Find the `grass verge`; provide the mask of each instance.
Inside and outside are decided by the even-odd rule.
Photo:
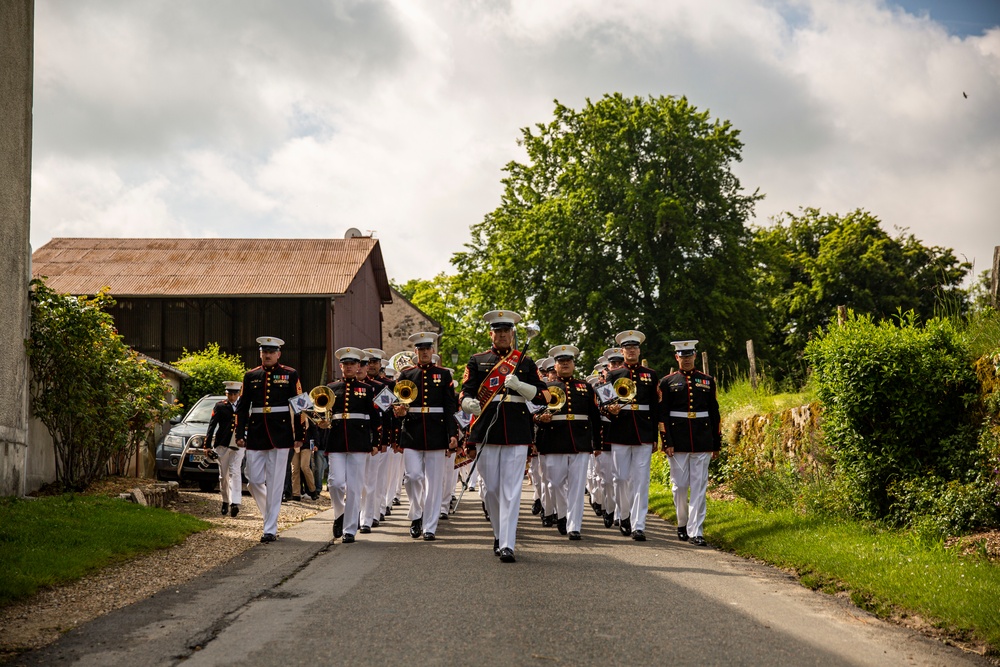
[[[40,588],[69,582],[106,565],[182,542],[187,535],[207,529],[212,525],[189,515],[141,506],[113,498],[67,494],[36,499],[0,498],[0,589],[0,606],[28,597]]]
[[[926,541],[909,532],[877,529],[857,522],[806,515],[790,510],[764,511],[740,499],[721,501],[709,499],[704,533],[710,543],[743,556],[752,557],[796,572],[804,586],[830,593],[847,590],[855,604],[883,618],[916,614],[957,639],[983,641],[992,655],[1000,653],[1000,566],[978,556],[964,556],[953,550],[946,550],[941,543]],[[676,517],[669,487],[654,483],[650,496],[650,508],[669,521]]]

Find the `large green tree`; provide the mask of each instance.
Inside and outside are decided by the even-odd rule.
[[[761,330],[762,319],[754,305],[750,275],[749,231],[745,224],[759,195],[745,193],[730,167],[742,158],[739,133],[728,121],[714,120],[681,97],[629,98],[614,93],[577,111],[556,102],[553,121],[522,130],[521,141],[528,160],[507,164],[501,204],[472,228],[472,241],[453,258],[462,292],[481,308],[515,308],[538,320],[543,330],[539,347],[564,342],[580,345],[589,363],[609,344],[617,331],[638,327],[649,336],[643,353],[654,366],[664,369],[673,352],[668,342],[679,337],[697,337],[717,361],[737,363],[745,340]]]
[[[911,309],[921,322],[936,315],[963,313],[967,307],[967,292],[961,289],[961,283],[971,267],[968,263],[958,261],[951,249],[926,246],[904,229],[892,236],[883,229],[878,217],[859,209],[845,215],[827,214],[809,207],[797,215],[786,213],[776,219],[771,227],[755,229],[753,248],[756,261],[756,281],[759,297],[767,313],[770,338],[760,352],[778,376],[801,379],[806,371],[802,353],[808,340],[837,316],[837,307],[843,305],[859,314],[868,314],[879,320]]]
[[[452,367],[452,352],[457,351],[459,369],[463,368],[470,356],[489,343],[485,327],[480,318],[482,314],[478,303],[465,294],[456,276],[442,273],[431,279],[412,279],[402,284],[392,284],[404,297],[440,324],[443,329],[438,347],[443,365]]]

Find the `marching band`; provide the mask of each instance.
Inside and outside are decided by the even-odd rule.
[[[662,377],[640,362],[645,335],[636,329],[620,332],[585,381],[576,374],[580,350],[571,344],[556,345],[536,364],[527,350],[538,328],[527,327],[528,341],[519,346],[515,329],[522,316],[510,310],[493,310],[482,316],[489,329],[491,348],[471,356],[459,382],[433,352],[438,334],[418,331],[408,338],[414,349],[387,359],[381,349],[344,347],[335,351],[343,378],[304,394],[295,370],[277,363],[283,340],[266,336],[259,338],[262,364],[246,374],[242,383],[227,383],[227,401],[219,403],[218,446],[232,440],[247,453],[249,488],[264,518],[263,543],[275,541],[285,466],[289,450],[302,448],[304,438],[329,462],[328,486],[334,516],[333,537],[349,544],[379,525],[398,503],[401,487],[409,499],[409,534],[413,539],[436,540],[439,524],[455,507],[459,468],[468,465],[466,488],[475,483],[493,533],[493,553],[503,563],[514,562],[523,479],[529,475],[533,489],[532,514],[570,540],[581,540],[585,498],[604,526],[638,542],[645,541],[652,453],[661,447],[668,458],[679,540],[705,547],[703,529],[709,464],[721,448],[721,422],[714,378],[694,369],[696,340],[672,341],[679,369]],[[237,515],[240,496],[229,465],[223,479],[223,514]]]

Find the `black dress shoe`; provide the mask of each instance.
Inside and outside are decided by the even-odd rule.
[[[635,541],[646,541],[646,537],[643,530],[636,530],[632,532],[632,539]]]
[[[221,507],[221,515],[224,516],[229,512],[229,503],[222,502]]]
[[[613,526],[616,527],[620,527],[620,520],[618,519],[614,519],[613,522]]]
[[[568,533],[569,540],[575,541],[580,540],[581,540],[581,536],[580,532],[576,531],[572,531]]]
[[[595,513],[599,517],[603,515],[603,508],[601,504],[595,503],[592,506],[592,507]]]
[[[449,515],[446,513],[441,513],[439,517],[439,521],[444,520],[449,520]]]
[[[566,517],[562,517],[557,520],[557,528],[558,532],[562,535],[567,535],[567,521]]]
[[[296,501],[301,501],[301,495],[293,495],[291,498],[291,500]]]
[[[532,505],[531,511],[532,515],[539,515],[542,511],[542,507],[540,499],[535,499]]]
[[[260,539],[260,543],[269,543],[277,541],[277,535],[270,533],[264,533]]]
[[[346,544],[347,543],[354,543],[355,541],[355,537],[352,533],[347,533],[343,535],[342,542]]]
[[[399,498],[393,498],[392,503],[393,506],[398,506],[400,505],[400,501]]]
[[[371,532],[371,527],[362,525],[359,530],[360,533],[365,534],[370,534]]]
[[[691,544],[698,546],[707,546],[706,540],[701,536],[695,536],[690,539]]]
[[[372,523],[371,528],[374,528],[379,527],[380,523],[380,520],[377,519],[373,519]]]
[[[236,517],[238,514],[240,509],[240,505],[238,504],[231,504],[229,510],[231,518],[232,517]]]
[[[620,525],[619,527],[620,531],[623,536],[630,536],[632,531],[631,530],[631,525],[630,518],[625,518],[620,521]]]
[[[384,516],[391,516],[392,512],[391,510],[391,506],[387,506],[384,513]]]
[[[380,513],[378,521],[381,523],[382,522],[385,520],[385,514]]]
[[[686,526],[681,526],[677,528],[677,536],[679,540],[684,541],[688,541],[689,537],[686,530]]]
[[[436,538],[434,533],[426,532],[424,532],[422,538],[425,541],[434,541]]]
[[[311,499],[315,501],[320,497],[320,492],[321,491],[317,490],[310,494]]]
[[[515,558],[513,550],[509,548],[504,548],[500,550],[499,558],[501,562],[507,563],[511,563],[515,562]]]
[[[411,521],[411,525],[409,531],[411,538],[416,539],[420,537],[422,532],[421,519],[415,519]]]
[[[555,525],[556,519],[556,515],[544,515],[542,518],[542,523],[543,527],[551,527]]]
[[[603,512],[603,522],[605,527],[609,528],[613,527],[614,521],[613,514],[606,511]]]
[[[342,515],[336,519],[335,519],[333,527],[333,535],[335,539],[342,537],[343,531],[344,516]]]
[[[493,551],[495,556],[500,556],[501,551],[499,545],[499,540],[495,538],[493,545]]]

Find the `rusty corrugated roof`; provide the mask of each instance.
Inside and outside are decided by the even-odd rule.
[[[381,302],[390,303],[392,298],[378,240],[370,237],[344,239],[259,239],[55,238],[32,254],[32,277],[47,276],[49,286],[58,292],[79,295],[96,294],[103,286],[109,286],[113,296],[326,296],[344,294],[366,261],[370,257]]]

